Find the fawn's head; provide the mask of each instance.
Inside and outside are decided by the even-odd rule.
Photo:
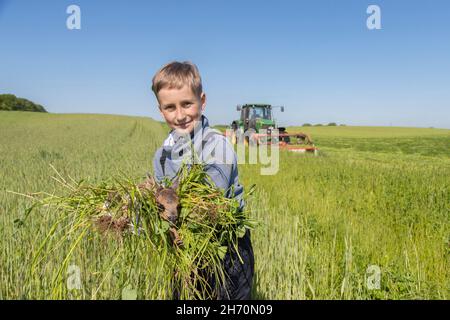
[[[171,186],[165,188],[156,183],[153,177],[149,177],[140,185],[143,189],[150,190],[154,190],[155,194],[155,198],[158,206],[160,210],[160,215],[163,219],[168,221],[172,223],[175,223],[178,217],[179,205],[179,198],[176,191],[178,187],[179,183],[179,179],[177,177]]]

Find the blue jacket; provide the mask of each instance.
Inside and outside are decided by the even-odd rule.
[[[162,147],[157,150],[154,156],[153,163],[155,178],[160,182],[166,177],[170,179],[174,179],[183,162],[190,164],[195,163],[203,163],[206,171],[218,188],[223,189],[225,196],[229,198],[235,198],[239,201],[241,210],[244,206],[243,195],[243,187],[239,184],[238,177],[238,172],[237,157],[233,147],[226,137],[216,130],[209,127],[209,123],[206,117],[202,115],[200,120],[190,135],[181,135],[174,130],[171,131],[164,142]]]

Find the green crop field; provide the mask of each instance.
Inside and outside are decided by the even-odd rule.
[[[317,157],[280,151],[280,167],[277,175],[261,176],[259,165],[244,164],[239,166],[241,183],[246,187],[256,183],[256,191],[246,203],[253,216],[262,222],[252,233],[255,260],[254,299],[450,299],[450,130],[384,127],[294,127],[288,131],[304,131],[311,134],[320,151]],[[50,261],[37,275],[30,272],[33,257],[58,214],[46,208],[33,211],[23,224],[24,211],[33,203],[28,198],[11,192],[24,194],[42,191],[60,194],[64,191],[52,177],[55,173],[50,164],[64,176],[95,182],[125,172],[138,182],[151,169],[153,153],[167,134],[167,126],[147,118],[105,115],[49,114],[0,111],[0,299],[44,299],[52,297],[49,285],[59,265]],[[108,270],[105,266],[117,250],[121,250],[121,242],[110,241],[103,243],[83,243],[84,254],[72,258],[81,269],[82,289],[60,291],[66,299],[119,299],[123,297],[125,283],[135,290],[138,299],[162,298],[151,293],[151,274],[157,271],[141,269],[138,260],[129,265],[120,262],[117,269]],[[55,252],[55,262],[62,253]]]

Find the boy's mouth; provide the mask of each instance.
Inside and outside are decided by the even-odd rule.
[[[192,120],[181,124],[176,124],[176,128],[177,127],[181,129],[186,129],[192,122]]]

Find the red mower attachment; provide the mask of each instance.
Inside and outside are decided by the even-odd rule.
[[[284,149],[289,151],[301,153],[312,153],[317,156],[319,148],[315,147],[313,142],[309,135],[305,133],[288,133],[281,128],[280,132],[277,137],[269,134],[265,134],[257,133],[252,134],[250,139],[254,139],[258,145],[267,144],[271,144],[278,143],[280,149]]]

